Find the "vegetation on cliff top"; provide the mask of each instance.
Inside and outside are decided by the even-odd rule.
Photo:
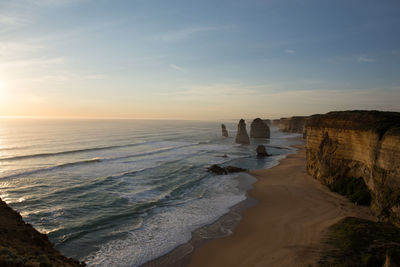
[[[322,115],[313,115],[308,118],[307,123],[307,127],[316,127],[339,128],[355,130],[370,131],[378,132],[382,136],[388,129],[400,128],[400,112],[390,112],[374,111],[355,110],[351,111],[338,111],[330,112],[326,114]],[[396,130],[391,132],[395,133],[400,131]]]
[[[394,226],[380,222],[375,222],[358,218],[348,217],[343,219],[329,228],[325,241],[327,248],[322,254],[318,264],[321,266],[350,266],[354,267],[375,266],[383,266],[387,254],[395,264],[400,264],[400,230]]]

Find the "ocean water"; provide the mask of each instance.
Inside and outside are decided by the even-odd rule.
[[[55,120],[1,119],[0,124],[0,197],[21,214],[25,220],[42,232],[47,233],[50,239],[64,255],[86,261],[89,266],[137,266],[165,254],[181,244],[190,240],[192,231],[216,220],[233,206],[246,198],[246,191],[240,183],[249,185],[256,180],[245,173],[217,176],[207,172],[205,168],[213,164],[232,165],[249,169],[269,168],[275,165],[288,154],[295,151],[289,146],[295,143],[294,134],[282,133],[273,128],[271,139],[252,140],[250,146],[242,146],[234,143],[237,121],[225,121],[230,137],[222,138],[219,122],[137,120]],[[255,149],[258,144],[264,144],[273,156],[263,159],[256,158]]]

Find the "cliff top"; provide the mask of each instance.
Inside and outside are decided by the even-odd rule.
[[[377,132],[383,135],[386,132],[390,129],[392,130],[391,132],[396,134],[400,134],[400,112],[367,111],[361,110],[355,110],[351,111],[336,111],[321,115],[322,114],[314,115],[310,116],[307,122],[307,127],[316,127],[339,128],[355,130],[366,131],[372,131]]]

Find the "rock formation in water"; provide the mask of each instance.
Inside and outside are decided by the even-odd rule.
[[[222,167],[216,164],[215,164],[213,165],[207,169],[210,172],[214,173],[218,175],[222,175],[230,173],[243,172],[248,171],[245,169],[233,166]]]
[[[313,115],[307,120],[306,129],[306,141],[307,167],[308,173],[325,184],[330,185],[340,178],[356,178],[363,179],[370,191],[372,196],[371,207],[380,218],[390,221],[400,226],[400,113],[392,112],[364,111],[345,111],[343,112],[331,112],[324,115]]]
[[[295,133],[304,133],[305,126],[308,116],[293,116],[295,117],[285,118],[281,118],[279,121],[279,128],[281,131]]]
[[[239,144],[243,144],[246,145],[250,144],[250,140],[248,134],[247,135],[246,124],[245,122],[242,118],[239,122],[238,126],[238,130],[236,136],[235,142]]]
[[[48,239],[47,235],[38,232],[29,224],[25,223],[20,215],[15,211],[8,207],[6,203],[0,200],[0,266],[85,266],[85,264],[64,256],[54,248]]]
[[[250,133],[250,137],[253,138],[270,138],[270,129],[266,123],[262,120],[259,118],[255,118],[251,124]]]
[[[222,132],[222,136],[224,137],[228,137],[228,132],[225,125],[223,124],[221,124]]]
[[[256,149],[257,156],[260,157],[265,157],[270,155],[268,154],[265,146],[263,145],[258,145]]]

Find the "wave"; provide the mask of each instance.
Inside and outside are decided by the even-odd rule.
[[[121,145],[107,146],[101,147],[97,147],[81,149],[71,150],[56,152],[50,152],[33,154],[16,156],[4,158],[0,158],[0,161],[9,161],[27,159],[45,157],[73,154],[86,152],[90,152],[102,150],[117,149],[117,148],[130,147],[137,146],[149,143],[151,142],[143,142],[141,143],[137,143]]]
[[[161,153],[167,152],[183,148],[188,147],[195,146],[199,144],[197,143],[193,143],[191,144],[184,145],[178,146],[176,146],[161,148],[149,151],[139,153],[112,158],[106,159],[109,160],[116,160],[127,159],[136,157],[145,156]]]
[[[181,145],[183,146],[170,147],[162,148],[144,152],[117,157],[111,158],[95,158],[91,159],[65,163],[56,165],[51,167],[37,169],[13,174],[4,176],[0,178],[1,179],[9,179],[18,177],[23,176],[27,176],[44,172],[53,171],[62,168],[71,167],[89,164],[110,161],[115,161],[119,160],[145,156],[163,153],[167,152],[186,147],[194,146],[199,143],[191,143],[193,144]],[[133,172],[128,173],[134,173],[143,170],[138,170]],[[126,175],[125,173],[121,175]],[[147,169],[149,168],[144,168]]]
[[[73,166],[82,165],[101,162],[104,159],[100,158],[92,158],[94,159],[82,160],[83,161],[70,162],[56,165],[51,167],[38,169],[28,171],[19,173],[17,173],[6,176],[1,177],[1,179],[7,179],[14,178],[22,176],[28,176],[34,174],[40,173],[42,172],[55,170],[61,168],[69,167]]]

